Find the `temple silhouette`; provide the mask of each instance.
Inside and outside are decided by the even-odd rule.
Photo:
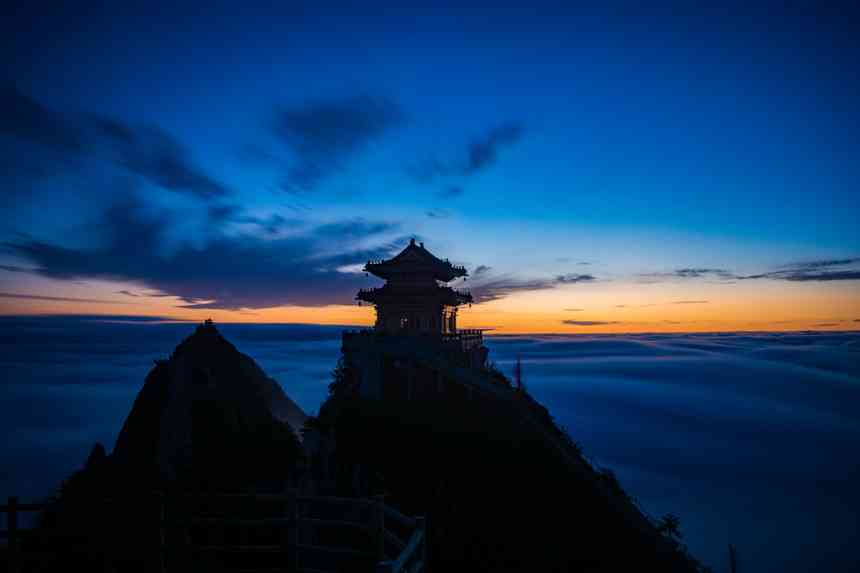
[[[481,369],[485,366],[487,354],[481,329],[457,329],[458,308],[473,301],[469,291],[452,288],[448,283],[468,274],[465,268],[435,256],[421,244],[412,239],[406,248],[392,258],[367,262],[364,271],[387,281],[382,287],[359,290],[356,296],[357,301],[374,304],[377,318],[373,329],[343,332],[342,343],[344,362],[354,375],[353,386],[361,396],[375,398],[411,398],[426,394],[443,392],[443,376],[453,368]],[[384,384],[383,380],[405,380],[406,384]]]

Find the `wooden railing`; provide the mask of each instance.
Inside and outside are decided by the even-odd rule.
[[[22,533],[29,530],[19,527],[19,514],[23,512],[39,512],[44,510],[47,505],[39,503],[33,503],[25,504],[19,503],[18,498],[13,496],[8,498],[7,504],[0,506],[0,514],[6,514],[6,530],[0,530],[0,539],[5,538],[7,542],[7,563],[9,573],[18,573],[21,569],[22,557],[20,551],[20,538]]]
[[[304,572],[328,570],[364,570],[385,573],[426,571],[426,534],[424,517],[407,517],[386,504],[382,495],[371,498],[349,498],[326,496],[303,496],[294,491],[275,494],[204,494],[172,495],[156,494],[160,540],[155,568],[159,572],[186,571],[203,558],[252,560],[269,554],[269,566],[253,569]],[[19,513],[43,511],[48,504],[21,504],[14,496],[0,510],[7,515],[7,530],[0,530],[0,538],[7,538],[7,560],[9,573],[19,573],[27,556],[21,553]],[[210,542],[219,528],[222,534],[228,528],[239,535],[237,543]],[[233,513],[212,513],[212,507],[233,505]],[[324,534],[332,532],[337,540],[350,539],[350,544],[334,543]],[[105,571],[113,571],[112,560],[105,558]],[[263,512],[260,505],[276,506],[276,511]],[[262,537],[253,535],[255,531],[264,533]],[[244,511],[236,512],[237,503]],[[253,509],[251,515],[246,515],[249,507]]]
[[[446,333],[442,335],[443,342],[458,344],[464,352],[476,347],[483,345],[483,332],[478,329],[461,329],[451,333]]]
[[[427,558],[426,521],[424,517],[418,517],[412,518],[401,514],[389,506],[383,505],[384,510],[383,517],[387,516],[411,532],[408,538],[405,542],[385,528],[384,521],[382,530],[386,541],[396,547],[399,553],[394,559],[380,561],[377,566],[377,573],[397,573],[401,571],[408,571],[412,573],[427,571]]]

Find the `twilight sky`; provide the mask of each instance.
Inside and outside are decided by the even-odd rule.
[[[354,290],[379,282],[357,271],[367,259],[391,255],[415,236],[436,254],[468,266],[467,284],[480,303],[462,313],[461,325],[494,328],[501,332],[563,332],[860,329],[860,79],[860,20],[857,7],[842,3],[609,3],[601,7],[545,2],[239,4],[128,7],[121,3],[80,3],[75,7],[36,2],[4,9],[0,23],[0,314],[108,314],[255,322],[370,323],[372,310],[354,305]]]

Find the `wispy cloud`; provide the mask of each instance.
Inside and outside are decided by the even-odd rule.
[[[582,308],[565,308],[564,311],[569,312],[580,312],[586,310]]]
[[[860,263],[860,257],[847,257],[849,258],[809,260],[793,263],[784,266],[786,268],[798,270],[798,269],[809,270],[836,267],[841,267]]]
[[[464,192],[463,186],[453,185],[449,185],[440,190],[436,194],[436,196],[441,199],[450,199],[461,196]]]
[[[188,156],[189,154],[176,138],[161,129],[153,127],[135,128],[113,119],[95,117],[91,120],[103,139],[111,142],[118,153],[120,162],[131,172],[141,176],[156,185],[169,190],[189,193],[205,198],[217,197],[227,194],[227,188],[195,166]]]
[[[586,282],[592,282],[596,280],[595,276],[588,274],[566,274],[564,275],[558,275],[556,278],[556,282],[562,284],[572,284]]]
[[[0,265],[0,270],[3,270],[9,272],[21,273],[25,273],[32,272],[34,269],[22,267],[14,265]]]
[[[554,280],[536,279],[523,279],[508,277],[501,277],[493,279],[487,279],[476,285],[474,283],[470,289],[476,303],[482,303],[500,299],[519,292],[542,290],[555,287],[557,284]]]
[[[693,278],[712,277],[722,279],[730,279],[735,277],[729,270],[714,268],[683,268],[673,271],[671,274],[676,277],[683,278]]]
[[[721,268],[699,267],[684,267],[668,271],[640,273],[636,276],[640,282],[651,283],[656,282],[675,281],[698,280],[704,280],[724,282],[733,281],[737,278],[735,274],[728,270]]]
[[[701,304],[707,304],[710,302],[706,300],[680,300],[676,301],[673,301],[667,304],[678,305]]]
[[[772,270],[750,274],[739,274],[723,268],[699,267],[686,267],[667,272],[642,273],[636,276],[648,282],[671,280],[693,280],[697,279],[714,280],[722,282],[729,282],[741,280],[781,280],[799,282],[820,282],[854,280],[860,280],[860,257],[846,257],[805,261],[783,265]]]
[[[22,92],[13,84],[0,85],[0,133],[17,139],[26,140],[76,153],[83,149],[83,135],[80,129],[71,124],[64,116],[48,108]]]
[[[811,271],[788,270],[784,271],[777,271],[745,276],[737,277],[742,280],[755,279],[763,279],[784,280],[798,282],[820,282],[854,280],[860,280],[860,270],[826,271]]]
[[[860,257],[848,257],[846,258],[810,260],[789,264],[772,271],[737,277],[742,280],[759,279],[784,280],[798,282],[820,282],[854,280],[860,280]]]
[[[508,123],[493,128],[483,136],[469,143],[467,161],[462,170],[464,174],[472,174],[482,170],[494,164],[498,159],[498,154],[501,148],[516,142],[522,138],[524,130],[521,124],[515,123]]]
[[[487,302],[503,298],[517,292],[536,291],[559,287],[561,285],[566,285],[592,282],[598,279],[591,275],[566,274],[547,279],[524,279],[505,276],[494,278],[486,277],[472,286],[471,291],[476,302]]]
[[[294,152],[296,161],[287,171],[286,189],[296,191],[312,190],[324,179],[334,173],[343,169],[349,160],[367,147],[371,141],[404,122],[404,114],[396,103],[386,98],[358,96],[343,99],[313,101],[299,107],[285,107],[277,110],[272,127],[276,136]]]
[[[501,150],[516,143],[522,138],[525,131],[521,123],[509,122],[494,127],[468,142],[461,158],[443,161],[436,159],[427,160],[410,169],[410,172],[417,181],[424,183],[430,183],[440,178],[453,177],[469,177],[485,170],[494,165],[498,162]],[[447,187],[449,191],[460,187]]]
[[[0,292],[0,298],[34,300],[60,302],[78,302],[102,304],[123,304],[122,302],[99,299],[53,296],[51,296],[24,294],[4,292]]]
[[[39,146],[39,151],[27,151],[25,161],[11,162],[5,175],[24,179],[43,176],[61,169],[69,169],[71,160],[94,159],[108,162],[132,175],[138,176],[151,185],[172,191],[210,198],[225,195],[228,191],[224,185],[208,175],[192,161],[186,148],[170,134],[156,127],[143,127],[133,126],[120,120],[91,113],[77,114],[63,114],[50,109],[12,85],[1,85],[0,90],[0,133],[21,144],[27,143]],[[41,156],[43,162],[37,166],[33,165]]]
[[[133,297],[137,298],[143,296],[141,295],[128,290],[121,290],[116,292],[116,294],[121,294],[126,296]]]
[[[562,320],[562,323],[567,325],[582,326],[597,326],[608,325],[621,324],[617,321],[587,320]]]

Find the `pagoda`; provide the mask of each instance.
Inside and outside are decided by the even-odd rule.
[[[376,319],[373,329],[358,331],[344,331],[342,339],[343,364],[350,370],[351,384],[358,393],[367,397],[399,397],[407,398],[438,393],[444,379],[451,376],[456,368],[479,369],[485,368],[487,353],[480,329],[457,329],[458,307],[473,303],[470,292],[453,288],[447,284],[468,274],[465,268],[435,256],[413,238],[400,253],[389,259],[366,262],[364,271],[386,281],[382,287],[359,290],[355,299],[375,305]]]
[[[356,296],[357,300],[372,303],[376,309],[375,331],[391,333],[453,334],[457,332],[456,320],[458,306],[473,302],[470,292],[456,290],[444,284],[468,274],[465,268],[436,257],[425,248],[423,242],[417,245],[413,238],[407,247],[391,259],[367,262],[363,270],[387,281],[381,288],[361,289]]]

